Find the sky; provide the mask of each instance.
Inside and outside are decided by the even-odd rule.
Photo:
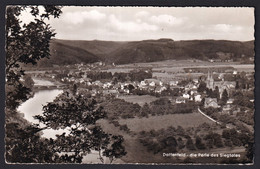
[[[97,40],[120,41],[131,41],[151,39],[170,38],[174,40],[212,39],[221,40],[231,40],[246,41],[254,39],[254,8],[230,8],[220,7],[216,8],[200,7],[135,7],[91,7],[69,6],[62,7],[63,12],[59,19],[51,19],[49,22],[53,29],[55,29],[57,39],[80,40]],[[23,14],[22,18],[25,22],[31,18],[27,14]]]

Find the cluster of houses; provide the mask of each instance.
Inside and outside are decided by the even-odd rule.
[[[107,95],[112,95],[117,97],[121,94],[131,94],[131,90],[136,89],[155,93],[160,94],[169,88],[172,90],[176,88],[181,89],[178,97],[174,97],[172,101],[176,104],[187,103],[188,101],[201,102],[203,98],[205,98],[204,107],[207,108],[211,107],[216,108],[220,108],[217,98],[211,98],[207,97],[205,93],[199,93],[198,90],[200,83],[198,79],[194,79],[185,85],[180,85],[180,79],[171,80],[166,82],[155,78],[145,79],[141,82],[133,81],[133,82],[129,80],[125,82],[114,82],[112,78],[111,81],[104,82],[98,81],[100,80],[94,81],[88,77],[86,72],[92,70],[92,68],[96,68],[104,66],[104,63],[98,62],[99,63],[92,64],[87,67],[82,64],[73,65],[76,66],[76,71],[70,70],[67,75],[69,75],[61,78],[60,77],[60,81],[64,83],[77,84],[81,84],[87,86],[91,86],[91,89],[88,91],[94,96],[98,94]],[[216,86],[219,88],[220,99],[224,90],[226,90],[228,93],[234,89],[236,85],[236,81],[225,81],[220,72],[219,76],[220,76],[218,80],[214,79],[212,72],[208,72],[207,78],[201,79],[206,83],[206,87],[209,89],[215,90]],[[226,105],[222,106],[223,113],[228,113],[233,112],[233,99],[229,99]],[[56,75],[50,73],[43,76],[50,76],[50,78],[56,79]],[[232,70],[233,74],[237,74],[237,70]]]

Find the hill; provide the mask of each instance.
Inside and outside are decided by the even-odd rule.
[[[118,64],[122,64],[138,62],[149,62],[166,60],[175,59],[173,60],[188,59],[197,59],[201,60],[216,59],[221,59],[222,55],[218,53],[223,53],[223,55],[229,59],[237,60],[241,59],[244,55],[247,57],[254,57],[254,45],[253,41],[247,42],[230,41],[218,40],[220,41],[212,40],[202,40],[180,41],[159,41],[150,41],[130,42],[121,46],[122,47],[110,53],[111,60]]]
[[[50,55],[51,53],[50,59],[45,58],[39,61],[39,66],[43,67],[47,67],[51,66],[55,64],[59,65],[70,64],[74,64],[83,62],[87,63],[91,63],[99,61],[99,57],[92,53],[91,53],[83,48],[81,47],[76,47],[73,45],[71,45],[64,43],[59,42],[54,40],[55,41],[51,41],[50,46]]]
[[[108,63],[125,64],[129,63],[161,61],[175,59],[173,60],[194,59],[204,60],[213,59],[223,59],[223,57],[227,59],[232,59],[236,61],[244,60],[254,56],[254,41],[241,42],[237,41],[215,40],[198,40],[178,41],[174,41],[171,39],[147,40],[139,41],[125,42],[103,41],[96,40],[92,41],[65,40],[53,39],[50,44],[50,51],[51,55],[50,59],[44,59],[38,64],[41,66],[50,66],[54,64],[63,65],[63,64],[86,63],[91,63],[99,61],[103,61]]]

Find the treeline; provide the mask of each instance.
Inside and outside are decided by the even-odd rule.
[[[118,119],[119,117],[124,119],[129,118],[140,117],[138,118],[153,116],[158,115],[158,116],[162,115],[171,114],[181,114],[192,113],[194,109],[195,106],[196,108],[196,103],[192,102],[185,103],[185,105],[183,104],[172,104],[169,99],[165,98],[161,98],[149,104],[145,103],[143,107],[136,103],[130,103],[125,101],[121,99],[113,99],[109,101],[102,103],[102,105],[107,113],[110,120]]]
[[[104,109],[107,113],[108,118],[112,120],[114,119],[118,119],[120,117],[125,119],[128,118],[133,118],[138,115],[141,109],[141,106],[137,104],[130,103],[120,99],[113,99],[107,102],[104,102],[103,105]]]
[[[214,132],[208,128],[203,128],[201,125],[191,131],[190,128],[185,129],[180,126],[176,127],[170,127],[166,129],[162,129],[157,131],[153,130],[149,131],[150,132],[142,131],[139,134],[139,141],[146,147],[149,152],[153,152],[154,154],[161,153],[174,153],[182,151],[186,151],[209,150],[214,148],[218,148],[229,147],[229,148],[242,146],[247,147],[249,142],[253,135],[244,133],[239,133],[234,129],[227,129],[223,130],[221,134]],[[204,134],[198,134],[198,131],[200,131],[202,130]],[[248,149],[247,149],[247,154],[253,153]]]
[[[152,77],[152,72],[147,70],[138,70],[136,71],[130,71],[129,73],[117,72],[112,75],[112,73],[110,72],[98,72],[92,71],[87,73],[87,77],[91,79],[92,79],[92,81],[107,79],[113,80],[114,82],[115,83],[120,82],[133,81],[137,81],[139,82],[145,79],[153,78]]]

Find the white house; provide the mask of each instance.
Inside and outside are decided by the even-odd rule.
[[[189,99],[190,97],[190,95],[186,93],[184,93],[183,96],[183,98]]]
[[[194,95],[195,102],[200,102],[202,99],[200,94],[196,94],[198,95]]]

